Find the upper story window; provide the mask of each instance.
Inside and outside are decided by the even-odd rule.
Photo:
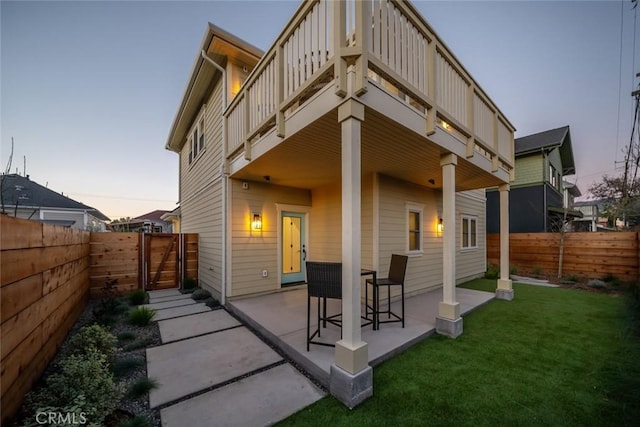
[[[189,166],[193,163],[204,150],[205,146],[204,117],[203,113],[200,118],[196,122],[196,124],[193,128],[188,137],[189,150]],[[204,106],[203,109],[204,112]]]
[[[549,165],[549,183],[555,188],[559,190],[560,190],[560,174],[558,173],[553,165]]]
[[[462,216],[462,237],[461,241],[462,243],[462,249],[477,248],[477,217],[469,216]]]
[[[407,244],[407,252],[410,254],[419,254],[423,252],[422,236],[423,210],[423,206],[418,204],[411,203],[407,203],[407,231],[408,235]]]

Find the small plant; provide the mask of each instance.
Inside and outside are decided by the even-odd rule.
[[[538,278],[541,277],[542,273],[542,271],[540,267],[539,266],[535,266],[532,270],[532,274],[534,278]]]
[[[499,270],[498,266],[495,266],[491,264],[489,264],[486,272],[485,273],[485,278],[488,279],[494,280],[499,278],[500,271]]]
[[[205,302],[206,305],[211,308],[215,308],[220,306],[220,304],[218,300],[212,297],[209,297]]]
[[[511,267],[510,265],[510,275],[517,275],[518,273],[518,267],[516,265],[512,265]]]
[[[116,337],[112,334],[104,327],[98,324],[85,326],[78,331],[79,332],[69,339],[71,354],[86,354],[92,351],[96,351],[106,356],[107,360],[111,360],[117,351],[116,347],[117,341]]]
[[[183,289],[186,290],[191,290],[196,288],[197,286],[197,280],[191,277],[187,277],[189,278],[185,278],[183,282]]]
[[[126,375],[140,367],[144,365],[143,360],[135,358],[126,358],[119,360],[112,365],[111,369],[113,373],[116,377],[122,377]]]
[[[147,378],[140,378],[132,384],[127,393],[128,397],[135,400],[139,399],[145,396],[153,389],[157,388],[158,384],[155,379]]]
[[[131,305],[136,306],[141,305],[145,303],[147,299],[147,295],[145,291],[141,289],[139,289],[134,291],[128,296],[129,302]]]
[[[208,291],[204,289],[196,289],[192,294],[192,299],[196,300],[205,300],[211,297],[211,293]]]
[[[572,274],[567,276],[563,279],[562,283],[570,284],[577,283],[579,280],[578,276],[574,274]]]
[[[134,325],[139,326],[147,326],[155,315],[156,311],[147,307],[137,307],[130,312],[129,317],[129,322]]]
[[[131,341],[135,339],[136,338],[136,334],[130,331],[126,331],[117,335],[117,338],[118,342]]]
[[[117,289],[118,279],[107,278],[103,286],[100,290],[101,294],[101,298],[93,310],[93,315],[98,322],[104,325],[112,325],[115,321],[115,315],[118,314],[117,310],[120,304],[117,298]]]

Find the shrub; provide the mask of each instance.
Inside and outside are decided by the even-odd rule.
[[[129,302],[132,305],[137,306],[145,303],[147,299],[147,295],[145,291],[141,289],[139,289],[134,291],[128,296]]]
[[[211,297],[211,296],[210,292],[204,289],[196,289],[192,294],[192,299],[197,300],[205,300]]]
[[[485,278],[494,280],[499,278],[499,269],[498,267],[491,264],[489,264],[486,272],[485,273]]]
[[[140,378],[132,384],[127,393],[128,397],[135,400],[147,395],[151,390],[157,388],[158,384],[155,379],[147,378]]]
[[[593,279],[588,281],[587,286],[596,289],[602,289],[606,288],[606,283],[601,280],[595,279]]]
[[[155,315],[156,311],[147,307],[137,307],[130,312],[129,318],[129,322],[134,325],[139,326],[147,326]]]
[[[82,327],[78,332],[70,338],[69,343],[71,354],[86,354],[94,350],[105,355],[107,360],[111,360],[115,354],[117,350],[116,346],[117,340],[115,336],[108,331],[105,327],[98,324],[91,325]]]
[[[37,392],[33,400],[33,408],[39,410],[46,408],[54,408],[61,412],[69,411],[75,413],[84,412],[88,421],[93,424],[100,425],[105,418],[114,411],[123,394],[123,388],[118,384],[114,382],[113,374],[109,371],[107,357],[93,348],[84,354],[71,355],[61,361],[59,365],[59,371],[53,373],[47,378],[45,387]]]
[[[517,275],[518,273],[518,267],[516,265],[512,265],[511,267],[510,265],[510,275]]]
[[[541,268],[539,266],[535,266],[532,270],[532,274],[534,278],[538,278],[541,276],[542,272]]]
[[[197,286],[197,280],[191,277],[187,277],[183,282],[183,288],[184,290],[188,290],[195,289]]]
[[[154,343],[153,339],[149,338],[143,338],[145,339],[138,340],[131,343],[125,346],[122,350],[126,352],[139,349],[144,348]]]
[[[218,300],[212,297],[209,297],[205,302],[206,305],[211,308],[215,308],[220,306],[220,304]]]
[[[573,274],[569,275],[563,280],[563,283],[575,283],[579,281],[579,279],[577,275]]]

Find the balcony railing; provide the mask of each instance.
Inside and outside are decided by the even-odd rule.
[[[253,71],[225,113],[227,124],[226,155],[231,158],[244,146],[246,158],[250,159],[250,142],[275,128],[279,136],[285,136],[285,114],[306,102],[312,93],[333,80],[335,93],[341,96],[345,95],[347,66],[355,65],[356,74],[355,95],[366,92],[368,83],[373,75],[385,81],[385,87],[404,99],[425,115],[427,133],[434,133],[437,125],[465,144],[468,158],[478,153],[492,161],[494,172],[500,168],[510,171],[513,166],[513,127],[413,7],[409,3],[393,0],[340,1],[310,0],[300,6],[287,26]]]

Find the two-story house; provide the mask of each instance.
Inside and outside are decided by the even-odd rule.
[[[554,129],[515,139],[515,180],[511,183],[509,215],[510,219],[510,233],[529,233],[558,231],[565,223],[574,218],[582,215],[571,207],[573,198],[580,194],[576,186],[564,181],[564,177],[575,174],[575,166],[569,125]],[[487,191],[487,233],[496,233],[500,231],[500,217],[499,192],[493,189]]]
[[[513,126],[409,1],[303,1],[266,53],[212,24],[208,24],[165,146],[179,155],[181,231],[199,233],[199,283],[223,300],[278,291],[305,281],[305,260],[342,262],[342,339],[337,342],[330,381],[345,381],[344,393],[356,393],[351,385],[360,384],[358,396],[339,397],[349,405],[371,393],[371,371],[367,361],[367,344],[361,340],[361,268],[373,269],[385,277],[392,253],[409,256],[405,286],[407,295],[443,287],[437,322],[437,331],[455,337],[463,331],[455,284],[483,274],[486,266],[485,223],[485,188],[499,186],[501,195],[503,270],[508,273],[508,211],[509,185],[514,173]],[[514,297],[507,273],[498,282],[497,296],[506,300]]]

